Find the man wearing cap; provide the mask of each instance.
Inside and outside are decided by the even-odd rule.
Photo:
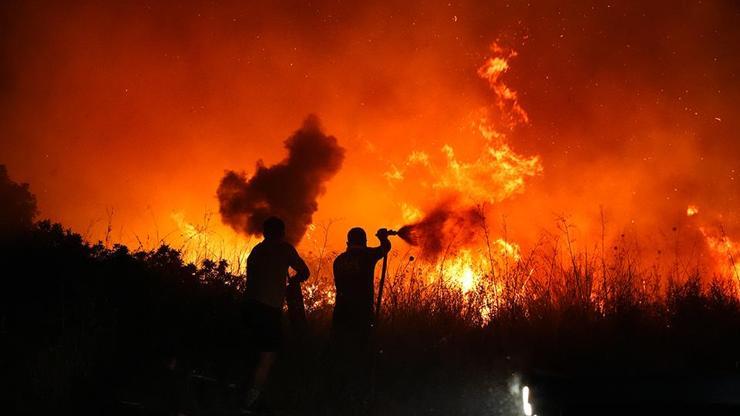
[[[378,247],[368,247],[366,233],[362,228],[354,227],[347,234],[347,249],[336,258],[333,265],[334,279],[336,290],[336,299],[333,317],[333,332],[338,341],[344,343],[348,342],[359,346],[366,345],[369,341],[374,321],[373,311],[374,301],[374,272],[377,262],[385,256],[391,249],[391,244],[388,238],[388,231],[382,228],[377,231],[376,235],[380,242]]]

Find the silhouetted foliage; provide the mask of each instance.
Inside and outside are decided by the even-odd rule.
[[[5,236],[16,233],[22,230],[30,228],[37,213],[36,200],[35,196],[30,192],[28,183],[19,184],[12,181],[9,177],[5,165],[0,165],[0,207],[0,233]]]
[[[32,225],[34,199],[26,187],[6,181],[3,192],[16,193],[18,206],[8,223],[24,225],[0,254],[1,285],[0,319],[2,391],[11,410],[22,413],[75,412],[79,414],[107,414],[126,404],[164,414],[196,400],[191,388],[195,374],[204,374],[225,384],[241,381],[250,357],[242,333],[239,311],[243,276],[230,275],[226,261],[204,260],[201,265],[185,264],[179,251],[165,245],[150,251],[132,251],[120,244],[107,249],[102,243],[91,244],[60,225],[43,220]],[[490,320],[482,323],[474,292],[466,294],[424,283],[423,276],[402,273],[389,280],[384,314],[377,341],[384,351],[378,363],[378,393],[383,399],[377,414],[405,414],[420,407],[457,415],[490,399],[490,380],[533,369],[584,374],[700,373],[710,371],[735,371],[740,361],[740,306],[731,286],[719,279],[704,287],[697,276],[668,286],[664,297],[645,297],[632,290],[609,289],[603,299],[555,288],[526,292],[504,292]],[[317,273],[305,288],[310,330],[300,343],[288,342],[266,398],[286,409],[300,409],[306,414],[341,414],[341,402],[352,400],[327,387],[327,373],[333,357],[325,352],[331,304],[318,302],[331,277]],[[565,282],[584,277],[565,275]]]
[[[130,252],[123,244],[107,249],[101,242],[90,246],[81,236],[48,221],[31,223],[35,210],[35,199],[28,191],[27,185],[17,185],[9,181],[5,174],[2,192],[13,197],[5,200],[12,206],[3,208],[3,239],[7,242],[0,253],[0,267],[2,271],[1,310],[3,393],[8,395],[11,408],[17,411],[34,413],[59,407],[96,412],[117,401],[115,395],[150,378],[152,370],[164,368],[166,363],[175,359],[193,363],[204,362],[224,352],[240,341],[233,336],[238,333],[238,278],[227,273],[227,263],[206,260],[200,268],[183,263],[180,252],[167,246],[151,251]]]

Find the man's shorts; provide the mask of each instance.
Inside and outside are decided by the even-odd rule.
[[[245,299],[243,306],[242,315],[249,344],[254,347],[257,351],[264,352],[275,352],[281,349],[282,343],[282,331],[281,320],[282,314],[281,310],[251,299]]]

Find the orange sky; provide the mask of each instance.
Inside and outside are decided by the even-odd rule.
[[[225,169],[252,171],[258,158],[271,165],[284,156],[283,142],[310,112],[318,115],[327,133],[335,136],[347,151],[343,168],[329,183],[314,220],[337,220],[331,242],[338,249],[349,226],[401,226],[401,202],[427,209],[438,198],[410,181],[399,188],[382,175],[417,149],[443,161],[442,146],[449,143],[462,161],[476,158],[484,141],[475,126],[479,109],[492,104],[492,93],[476,71],[490,54],[489,45],[495,40],[519,52],[505,76],[531,121],[506,135],[509,145],[522,156],[540,156],[544,173],[527,180],[524,192],[490,208],[491,222],[499,234],[502,215],[506,217],[508,234],[523,244],[531,244],[543,229],[552,229],[557,215],[570,216],[583,245],[598,232],[600,205],[604,208],[612,235],[633,228],[647,239],[672,240],[672,227],[716,226],[721,223],[731,236],[740,237],[738,223],[740,152],[736,115],[740,94],[738,81],[739,9],[733,2],[650,2],[567,2],[401,2],[360,6],[336,2],[245,4],[241,2],[138,2],[115,5],[93,2],[4,4],[0,24],[0,159],[15,180],[29,182],[38,199],[42,216],[57,220],[94,240],[104,238],[109,208],[114,211],[112,239],[130,244],[179,234],[172,213],[181,213],[186,221],[197,224],[212,211],[211,230],[227,240],[235,233],[219,223],[215,190]],[[687,204],[697,204],[701,214],[686,218]]]

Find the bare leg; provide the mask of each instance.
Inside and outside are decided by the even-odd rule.
[[[276,357],[276,352],[261,352],[259,358],[257,366],[254,374],[252,386],[256,388],[261,390],[266,382],[269,375],[271,369],[275,361]]]
[[[271,369],[276,359],[277,354],[274,352],[260,352],[257,365],[253,374],[252,383],[246,394],[244,405],[247,408],[253,405],[259,397],[263,387],[265,385]]]

